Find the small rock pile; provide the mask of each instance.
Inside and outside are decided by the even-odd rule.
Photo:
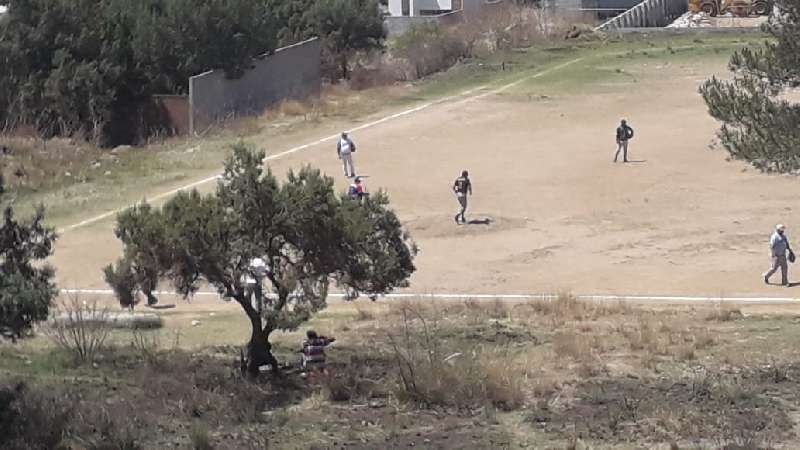
[[[709,27],[713,26],[711,20],[707,13],[700,11],[702,12],[688,12],[679,17],[672,23],[667,26],[669,28],[686,28]]]

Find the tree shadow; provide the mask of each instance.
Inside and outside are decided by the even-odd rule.
[[[172,309],[176,308],[176,304],[158,304],[154,305],[146,305],[144,306],[151,309],[160,310]]]

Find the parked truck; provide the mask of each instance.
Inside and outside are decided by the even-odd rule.
[[[752,15],[767,15],[771,12],[773,5],[773,0],[688,0],[688,10],[692,12],[704,12],[713,17],[729,12],[735,16],[742,17],[746,17]]]

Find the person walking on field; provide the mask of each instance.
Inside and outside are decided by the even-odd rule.
[[[781,285],[789,287],[788,274],[787,251],[789,262],[794,262],[795,256],[789,245],[788,239],[785,233],[785,225],[779,224],[770,238],[770,254],[772,262],[771,267],[767,272],[763,274],[765,284],[769,284],[769,279],[780,267],[781,273]]]
[[[628,141],[633,138],[634,132],[632,128],[628,126],[626,120],[622,119],[620,125],[616,130],[616,135],[617,149],[614,160],[615,164],[621,151],[623,154],[623,162],[626,163],[628,162],[627,157],[628,145]]]
[[[468,171],[463,170],[461,176],[456,179],[453,186],[453,190],[457,198],[460,205],[460,210],[458,214],[456,214],[455,219],[456,224],[462,223],[466,223],[465,212],[467,208],[468,201],[467,200],[467,195],[472,195],[472,190],[471,183],[468,176]]]
[[[347,133],[343,132],[337,144],[337,155],[342,162],[345,176],[349,178],[355,177],[355,171],[352,157],[352,153],[356,152],[356,147],[354,143]]]

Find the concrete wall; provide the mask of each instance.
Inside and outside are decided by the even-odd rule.
[[[320,59],[321,45],[317,37],[306,41],[276,50],[274,54],[262,57],[254,62],[254,67],[238,79],[226,79],[224,71],[214,70],[190,78],[189,82],[190,132],[195,135],[217,122],[235,116],[261,113],[266,107],[286,99],[300,99],[312,96],[318,96],[321,88]]]
[[[675,19],[687,11],[687,0],[646,0],[620,15],[613,18],[597,27],[596,30],[601,31],[611,31],[626,28],[657,27],[664,27],[670,23]]]
[[[190,133],[190,118],[189,98],[185,95],[152,95],[153,119],[158,121],[156,126],[168,132],[169,135],[186,135]]]

